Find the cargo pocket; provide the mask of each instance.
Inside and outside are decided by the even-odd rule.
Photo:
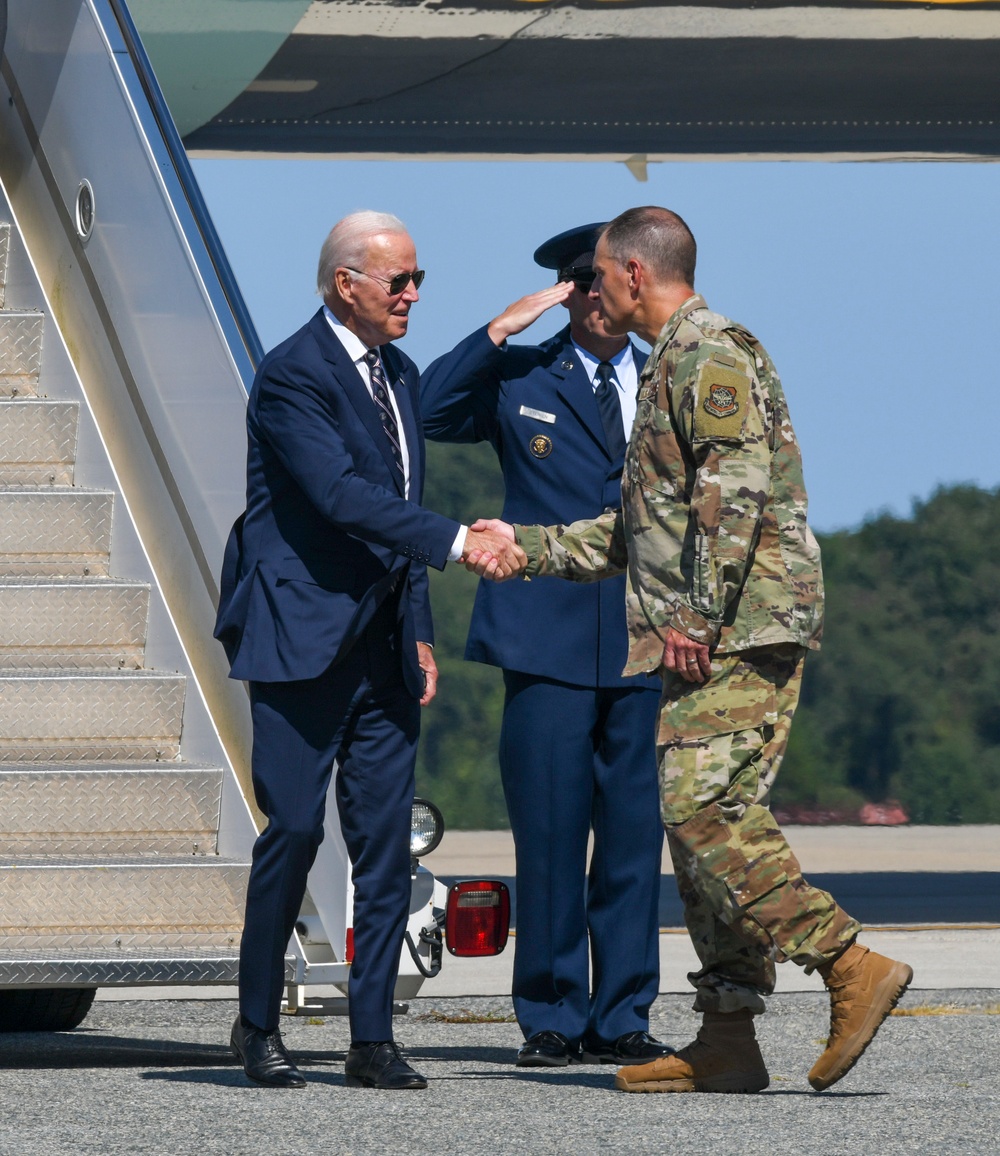
[[[696,876],[698,890],[707,897],[720,918],[743,938],[754,943],[765,956],[778,962],[786,957],[780,946],[784,941],[783,927],[795,902],[795,894],[781,856],[784,840],[769,812],[761,807],[750,807],[739,822],[729,822],[720,806],[711,806],[689,821],[670,830],[669,835]]]
[[[659,719],[658,742],[662,744],[715,737],[741,731],[774,726],[777,720],[777,698],[774,683],[751,664],[734,655],[718,655],[713,658],[713,673],[709,681],[702,685],[687,683],[679,675],[668,673],[665,679]]]

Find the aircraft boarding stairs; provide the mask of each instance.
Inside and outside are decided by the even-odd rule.
[[[74,485],[82,401],[64,396],[47,397],[47,373],[64,383],[66,353],[51,321],[38,308],[41,292],[22,291],[31,301],[8,299],[8,265],[29,266],[18,231],[8,222],[0,227],[0,736],[0,1027],[66,1028],[83,1019],[98,985],[235,983],[248,862],[218,855],[223,768],[181,761],[180,748],[186,675],[143,664],[153,585],[114,573],[111,532],[134,533],[120,493]],[[86,430],[89,451],[101,453],[100,438]]]
[[[246,397],[263,350],[124,0],[0,0],[8,16],[0,70],[0,1030],[67,1028],[82,1019],[97,987],[234,985],[249,860],[262,817],[253,808],[250,701],[212,636],[224,544],[245,499]],[[286,958],[287,1011],[308,1012],[318,1000],[342,1011],[351,967],[353,904],[349,857],[332,807]],[[414,860],[408,946],[402,955],[395,998],[406,1001],[440,967],[445,888]]]

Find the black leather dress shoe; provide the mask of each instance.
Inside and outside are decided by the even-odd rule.
[[[637,1031],[620,1036],[613,1042],[602,1041],[593,1037],[585,1037],[581,1046],[583,1064],[603,1063],[630,1064],[650,1062],[658,1058],[674,1054],[675,1049],[655,1039],[647,1031]]]
[[[279,1029],[268,1032],[252,1027],[244,1027],[238,1015],[231,1033],[230,1046],[242,1063],[247,1076],[256,1082],[271,1087],[294,1088],[305,1087],[306,1081],[295,1065],[283,1044]]]
[[[425,1077],[414,1070],[400,1055],[397,1045],[392,1040],[352,1046],[347,1053],[345,1067],[347,1087],[366,1087],[391,1090],[426,1089],[428,1083]]]
[[[579,1047],[571,1042],[561,1033],[553,1031],[541,1031],[528,1038],[518,1052],[516,1065],[526,1067],[547,1067],[564,1066],[580,1060]]]

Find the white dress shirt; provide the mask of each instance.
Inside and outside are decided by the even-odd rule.
[[[633,356],[631,343],[627,343],[624,348],[608,360],[613,368],[612,380],[618,391],[623,426],[626,442],[630,439],[637,408],[638,371]],[[596,377],[598,367],[601,360],[582,348],[574,342],[574,348],[588,375],[592,388],[596,391],[599,382]]]

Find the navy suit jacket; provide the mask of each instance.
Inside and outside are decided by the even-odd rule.
[[[411,501],[403,497],[403,480],[393,461],[372,399],[356,367],[320,310],[305,326],[264,357],[248,400],[247,509],[233,528],[225,552],[216,635],[226,648],[233,678],[260,681],[290,681],[317,677],[358,640],[381,602],[398,589],[404,679],[417,698],[423,689],[415,642],[433,642],[425,563],[443,569],[460,524],[419,507],[426,467],[418,402],[419,374],[413,363],[390,344],[379,350],[400,414],[408,446]]]
[[[608,449],[593,388],[571,341],[568,327],[540,346],[494,346],[484,326],[430,366],[422,376],[420,404],[427,438],[448,442],[491,442],[499,457],[505,484],[504,520],[524,524],[567,524],[620,506],[623,454],[613,458]],[[625,575],[586,585],[550,578],[496,584],[485,580],[478,586],[465,658],[577,685],[596,687],[641,685],[659,688],[658,678],[622,678],[628,646],[625,612]],[[646,358],[633,346],[633,355],[640,370]]]

